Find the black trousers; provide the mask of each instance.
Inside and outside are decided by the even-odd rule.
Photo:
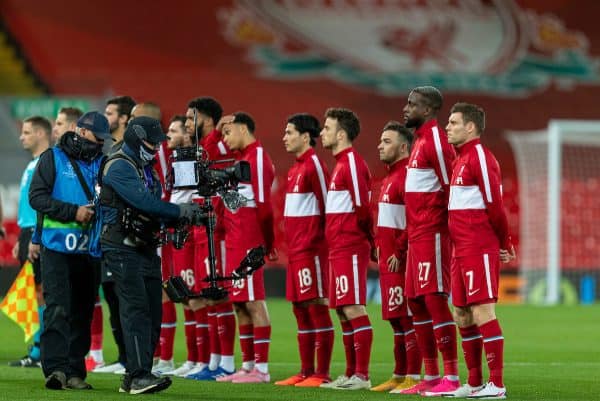
[[[123,336],[123,331],[120,318],[119,305],[119,300],[116,291],[114,281],[106,281],[102,283],[103,294],[108,306],[110,315],[109,320],[112,332],[118,351],[118,362],[124,365],[126,364],[126,357],[125,344]]]
[[[119,310],[125,344],[126,356],[126,369],[132,378],[143,376],[151,372],[154,352],[159,339],[162,314],[162,297],[160,259],[154,249],[143,252],[133,249],[109,250],[103,252],[103,266],[111,273],[115,283],[115,289],[119,299]]]
[[[46,304],[44,315],[45,328],[41,336],[41,358],[44,376],[47,376],[56,371],[63,371],[68,378],[73,377],[86,378],[86,371],[84,358],[89,350],[91,340],[90,327],[94,309],[97,269],[99,269],[99,260],[84,254],[69,254],[53,251],[42,247],[41,256],[43,291]]]

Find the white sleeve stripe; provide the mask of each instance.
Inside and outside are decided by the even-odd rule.
[[[263,164],[263,148],[261,147],[257,147],[257,164],[258,186],[258,202],[264,203],[264,190],[263,186],[264,180],[263,173],[264,175]]]
[[[351,152],[349,152],[348,155],[349,164],[351,175],[353,187],[355,198],[355,202],[357,207],[361,207],[361,201],[358,183],[356,163],[354,158],[354,154]]]
[[[442,178],[445,185],[449,185],[449,181],[445,163],[443,153],[439,131],[436,127],[432,127],[434,143],[439,164],[440,164],[440,169],[442,174]]]
[[[227,154],[227,150],[223,142],[221,141],[220,140],[217,144],[219,150],[222,156]]]
[[[169,167],[167,166],[166,153],[164,147],[164,145],[161,145],[160,150],[158,153],[161,170],[163,177],[165,180],[168,173],[167,168]]]
[[[314,155],[311,157],[315,165],[316,171],[318,176],[322,194],[323,196],[323,200],[325,203],[327,196],[327,189],[323,170],[318,158],[316,155]]]
[[[488,203],[492,203],[493,202],[490,183],[485,153],[481,144],[475,146],[478,156],[481,170],[484,183],[485,192]]]

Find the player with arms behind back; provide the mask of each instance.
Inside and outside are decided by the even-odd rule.
[[[480,137],[485,128],[485,112],[477,106],[465,103],[458,103],[453,106],[447,127],[449,143],[455,146],[458,152],[458,157],[452,172],[449,207],[449,228],[455,251],[452,267],[452,300],[455,307],[454,315],[462,337],[462,345],[469,374],[467,383],[454,392],[453,396],[483,399],[506,399],[506,389],[503,382],[503,356],[504,340],[501,329],[495,314],[495,307],[498,297],[499,261],[508,262],[516,257],[509,235],[507,219],[503,206],[500,167],[494,155],[481,144]],[[486,385],[482,380],[481,357],[484,348],[491,377]]]

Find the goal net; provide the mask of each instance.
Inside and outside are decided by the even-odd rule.
[[[581,302],[590,303],[595,301],[600,277],[600,121],[568,120],[550,120],[547,130],[523,132],[508,132],[507,136],[513,150],[518,174],[520,211],[520,246],[518,252],[521,276],[524,280],[523,295],[527,302],[553,304],[561,302],[570,303]]]

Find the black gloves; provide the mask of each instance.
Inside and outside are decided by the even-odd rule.
[[[199,215],[201,212],[200,206],[198,204],[191,202],[187,203],[181,204],[179,206],[179,217],[180,219],[184,219],[190,222],[194,221],[194,217],[195,215]]]

